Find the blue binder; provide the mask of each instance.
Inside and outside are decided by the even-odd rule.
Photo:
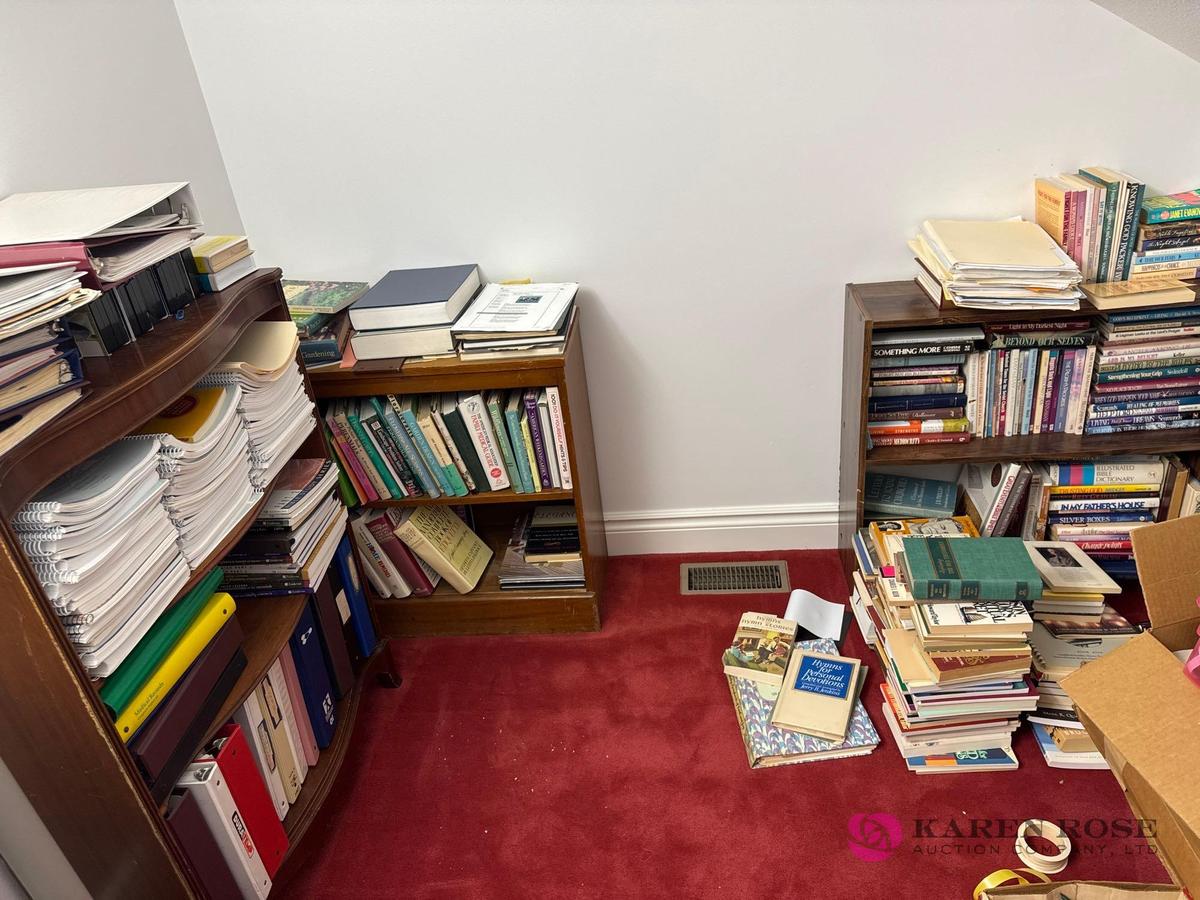
[[[353,552],[348,536],[343,536],[335,554],[334,565],[329,574],[336,577],[331,586],[336,597],[339,590],[344,591],[347,604],[351,613],[351,622],[362,657],[370,657],[378,642],[362,587],[358,570],[353,557]]]
[[[332,740],[336,721],[336,709],[328,673],[320,640],[311,607],[306,604],[290,640],[299,682],[317,745],[322,749],[328,747]]]

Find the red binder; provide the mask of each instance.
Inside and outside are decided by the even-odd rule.
[[[218,733],[199,760],[209,757],[215,760],[225,780],[269,875],[274,878],[286,854],[288,841],[267,788],[263,781],[242,731],[236,723],[228,723]]]
[[[74,262],[84,287],[100,289],[101,285],[96,274],[93,262],[84,243],[79,241],[20,245],[0,246],[0,267],[8,267],[63,262]]]

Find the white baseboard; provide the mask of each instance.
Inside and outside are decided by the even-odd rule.
[[[619,512],[605,514],[605,525],[609,554],[616,555],[796,549],[823,549],[837,547],[837,503],[820,503],[717,507]]]

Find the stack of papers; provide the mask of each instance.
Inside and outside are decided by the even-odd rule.
[[[190,577],[190,570],[179,549],[176,532],[162,503],[169,483],[159,474],[160,444],[153,436],[121,439],[56,480],[17,512],[12,523],[25,552],[89,673],[99,678],[110,674],[133,648]]]
[[[161,445],[159,473],[170,482],[163,497],[171,519],[177,528],[181,550],[193,570],[200,568],[206,559],[249,512],[262,494],[252,486],[247,435],[238,407],[242,393],[235,384],[193,389],[142,428],[142,433],[157,435]]]
[[[983,221],[925,220],[916,238],[909,243],[922,270],[917,277],[918,282],[939,306],[944,297],[956,306],[979,309],[1031,310],[1052,308],[1074,310],[1079,308],[1081,273],[1075,262],[1036,224],[1020,220]]]
[[[134,237],[94,247],[90,254],[100,282],[110,283],[121,281],[144,269],[186,249],[200,234],[195,231],[173,231],[154,235]]]
[[[459,355],[465,357],[501,353],[508,355],[540,355],[561,354],[574,316],[574,299],[579,285],[575,283],[522,284],[511,285],[488,283],[456,322],[452,330],[459,343]]]
[[[304,441],[315,424],[315,409],[307,393],[297,359],[299,339],[293,322],[253,322],[222,362],[201,381],[202,385],[237,385],[240,389],[239,411],[243,418],[249,439],[253,484],[264,491]]]

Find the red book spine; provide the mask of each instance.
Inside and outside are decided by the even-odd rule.
[[[433,586],[409,550],[395,534],[390,521],[385,513],[381,513],[367,520],[367,526],[383,551],[388,557],[412,590],[412,595],[421,597],[428,596],[433,592]]]
[[[358,483],[357,487],[361,489],[361,495],[365,502],[377,500],[379,496],[348,441],[334,415],[330,411],[326,419],[337,447],[341,452],[342,459],[350,466],[348,474],[353,473],[353,477]]]
[[[223,741],[213,756],[226,781],[244,823],[269,875],[274,878],[285,856],[288,846],[288,840],[269,793],[261,777],[240,727],[235,723],[228,723],[217,734],[217,741]]]

